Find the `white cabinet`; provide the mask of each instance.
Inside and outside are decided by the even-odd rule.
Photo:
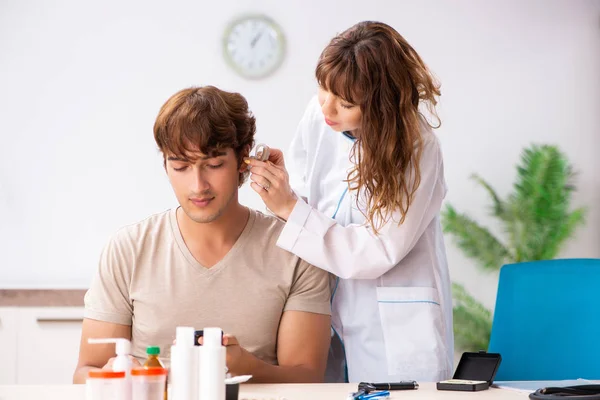
[[[1,352],[3,360],[0,364],[0,383],[9,384],[70,384],[77,363],[84,307],[14,307],[0,309],[0,340]],[[10,373],[6,374],[4,363],[7,350],[14,361]],[[3,330],[3,322],[6,317],[8,329]]]
[[[17,329],[17,309],[13,308],[0,308],[0,385],[12,384],[16,383],[17,352],[16,351]]]

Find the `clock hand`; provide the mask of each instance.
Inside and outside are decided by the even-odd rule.
[[[253,49],[258,40],[259,40],[263,33],[263,31],[260,31],[254,38],[251,42],[251,46]]]

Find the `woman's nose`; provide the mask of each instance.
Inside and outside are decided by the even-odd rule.
[[[326,95],[321,107],[322,109],[323,114],[327,117],[333,116],[337,113],[335,107],[334,100],[330,94],[329,94],[327,95]]]

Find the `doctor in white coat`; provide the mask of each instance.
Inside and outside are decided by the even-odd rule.
[[[246,159],[251,169],[251,185],[271,211],[287,222],[276,244],[336,276],[332,300],[334,341],[333,350],[337,358],[329,357],[328,380],[391,382],[401,380],[436,381],[451,378],[453,366],[453,339],[451,289],[439,213],[446,190],[440,145],[429,124],[419,111],[419,107],[428,106],[433,116],[439,89],[423,61],[397,31],[383,23],[361,22],[335,37],[321,54],[316,71],[319,93],[309,104],[298,128],[285,163],[281,151],[273,150],[268,162]]]

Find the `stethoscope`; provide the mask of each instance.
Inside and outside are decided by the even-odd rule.
[[[594,384],[590,385],[582,385],[562,387],[550,387],[539,389],[529,395],[530,400],[570,399],[571,398],[581,400],[600,400],[600,385]]]

